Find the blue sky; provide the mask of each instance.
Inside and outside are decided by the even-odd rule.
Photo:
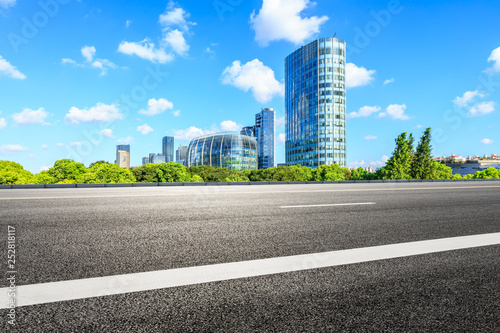
[[[278,120],[276,162],[284,162],[284,105],[283,90],[285,57],[299,47],[319,37],[337,36],[346,40],[348,50],[347,55],[348,164],[380,166],[394,148],[394,137],[407,130],[419,137],[426,127],[434,128],[434,155],[466,155],[499,153],[500,61],[500,1],[430,1],[292,0],[140,1],[44,0],[40,1],[0,0],[0,130],[0,159],[19,162],[32,172],[38,172],[62,158],[70,158],[87,164],[99,160],[114,161],[116,144],[131,142],[131,165],[140,165],[142,157],[152,152],[161,152],[161,138],[166,135],[176,136],[176,145],[188,144],[190,138],[213,131],[230,130],[253,124],[255,115],[263,107],[274,107]]]

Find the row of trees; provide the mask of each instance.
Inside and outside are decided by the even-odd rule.
[[[384,166],[373,173],[369,173],[361,168],[350,170],[336,164],[328,166],[323,165],[313,169],[299,165],[287,167],[283,166],[265,169],[242,171],[230,171],[226,168],[214,168],[210,166],[186,167],[177,163],[149,164],[127,170],[104,161],[93,162],[88,168],[81,163],[68,159],[58,160],[49,170],[34,174],[26,170],[18,163],[7,161],[0,161],[0,184],[54,184],[77,183],[121,183],[144,182],[234,182],[257,181],[322,181],[367,180],[423,179],[500,178],[500,169],[490,168],[486,170],[477,172],[473,175],[461,176],[452,174],[452,169],[433,160],[431,141],[431,129],[427,128],[415,150],[413,134],[402,133],[396,140],[396,147],[391,157]]]

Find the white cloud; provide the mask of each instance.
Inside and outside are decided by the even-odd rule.
[[[43,146],[42,144],[40,148],[43,149],[48,149],[49,148],[48,145],[44,144]]]
[[[130,20],[126,20],[125,25],[126,28],[129,28],[130,24],[131,26],[132,21]]]
[[[142,135],[146,135],[154,131],[152,127],[151,127],[146,123],[143,125],[141,125],[137,127],[137,131],[141,133]]]
[[[175,110],[177,111],[173,111],[171,112],[174,117],[179,117],[181,113],[181,110]]]
[[[266,103],[272,100],[274,96],[284,96],[284,84],[275,79],[274,71],[270,68],[266,66],[256,58],[255,60],[248,62],[242,66],[240,61],[235,61],[223,71],[222,76],[223,84],[230,84],[246,92],[251,90],[255,99],[261,103]]]
[[[161,98],[157,100],[153,98],[148,101],[148,108],[147,110],[141,109],[138,114],[143,114],[148,116],[152,116],[163,113],[165,111],[173,108],[173,103],[163,98]]]
[[[128,42],[124,41],[120,43],[118,51],[119,52],[129,55],[135,55],[143,59],[148,60],[154,63],[158,63],[163,64],[172,61],[175,57],[171,54],[167,54],[164,49],[156,48],[154,43],[151,43],[146,39],[140,42]]]
[[[110,129],[104,129],[99,132],[105,137],[110,138],[114,138],[113,131]]]
[[[378,136],[368,135],[364,137],[365,142],[366,141],[369,141],[378,139],[378,137],[376,137]]]
[[[174,138],[176,139],[189,141],[197,137],[215,132],[216,131],[210,130],[203,130],[193,126],[192,126],[187,129],[183,130],[174,130]]]
[[[385,85],[395,82],[395,80],[396,79],[393,78],[385,80],[383,84]]]
[[[466,106],[474,100],[476,96],[483,97],[485,96],[485,94],[477,90],[475,91],[468,91],[464,93],[462,97],[458,96],[453,101],[453,103],[461,107],[465,107]]]
[[[354,168],[364,167],[371,166],[376,169],[385,166],[385,165],[389,158],[386,154],[379,160],[375,161],[371,160],[368,162],[364,161],[366,160],[361,160],[349,163],[349,167]]]
[[[112,105],[107,105],[102,103],[98,103],[93,107],[89,109],[79,109],[73,106],[66,115],[65,118],[66,121],[72,124],[76,124],[94,122],[101,122],[112,121],[116,120],[123,119],[124,114],[119,111],[118,105],[110,104]]]
[[[56,146],[59,147],[65,147],[67,146],[62,143],[57,143]]]
[[[362,86],[366,85],[372,82],[374,79],[373,75],[376,73],[376,70],[368,70],[363,67],[358,67],[352,63],[346,63],[345,71],[346,81],[346,88],[350,88]]]
[[[229,120],[224,120],[226,121],[221,122],[220,126],[222,131],[240,131],[242,127],[242,126],[237,124],[233,121]]]
[[[40,166],[40,171],[47,171],[51,168],[48,166],[42,166],[41,168]]]
[[[22,73],[14,66],[12,65],[5,59],[0,55],[0,74],[3,74],[11,77],[11,78],[23,80],[27,77]]]
[[[470,117],[477,116],[485,115],[494,112],[495,110],[496,103],[492,101],[488,101],[490,102],[483,102],[479,104],[476,105],[470,109],[469,114]]]
[[[284,145],[286,140],[286,134],[284,133],[279,133],[277,137],[276,143],[282,145]]]
[[[39,108],[38,110],[34,110],[26,108],[22,111],[23,112],[13,114],[12,117],[14,121],[18,124],[24,125],[37,124],[41,124],[48,125],[45,121],[49,114],[50,113],[46,112],[44,108]]]
[[[130,136],[127,136],[129,137],[119,139],[116,141],[120,144],[125,144],[125,145],[129,144],[133,144],[134,142],[134,138]]]
[[[86,59],[87,62],[92,62],[94,56],[96,52],[96,48],[93,46],[84,46],[83,48],[82,46],[81,52],[82,56]]]
[[[356,161],[349,163],[349,167],[355,169],[356,169],[360,167],[364,167],[366,166],[366,162],[363,160],[358,160],[360,161]]]
[[[371,116],[371,115],[380,111],[381,111],[381,107],[379,106],[365,106],[358,109],[360,110],[356,112],[352,112],[347,115],[348,118],[352,118],[367,117]]]
[[[164,37],[164,41],[172,48],[174,52],[182,56],[186,56],[188,51],[189,51],[190,46],[186,43],[186,41],[182,32],[176,29],[171,31],[166,32],[165,36]]]
[[[2,129],[6,127],[7,125],[6,119],[4,118],[0,118],[0,129]]]
[[[76,61],[70,58],[63,58],[61,61],[62,64],[74,64],[75,66],[76,62]]]
[[[316,17],[318,16],[304,17],[301,12],[316,3],[306,0],[264,0],[262,7],[258,14],[252,13],[250,20],[252,29],[255,31],[255,40],[262,46],[266,46],[273,41],[284,40],[292,42],[296,44],[301,44],[310,39],[320,31],[320,26],[328,20],[328,16]]]
[[[0,0],[0,7],[4,8],[6,9],[15,5],[16,4],[16,0]]]
[[[68,145],[71,147],[77,147],[82,145],[82,143],[80,142],[72,142]]]
[[[486,138],[480,141],[482,144],[492,144],[494,141],[490,139]]]
[[[21,145],[7,144],[9,145],[4,145],[0,146],[0,155],[5,155],[16,152],[22,152],[29,151],[29,149],[28,148]]]
[[[180,7],[176,7],[176,5],[173,1],[169,1],[167,8],[165,13],[161,14],[159,18],[159,23],[165,27],[176,26],[180,27],[184,31],[189,31],[189,25],[196,25],[196,23],[187,21],[190,16],[184,9]]]
[[[485,70],[484,72],[489,73],[493,73],[500,72],[500,47],[499,47],[492,51],[492,52],[489,58],[488,57],[488,62],[494,62],[493,66]]]
[[[422,125],[418,124],[413,128],[415,129],[419,129],[423,127]]]
[[[286,122],[284,115],[283,117],[276,117],[275,122],[275,126],[278,127],[283,126],[287,123]]]
[[[392,119],[407,120],[411,118],[407,115],[405,113],[406,108],[407,108],[405,104],[401,105],[393,104],[394,105],[389,105],[386,109],[386,111],[379,114],[379,118],[381,118],[387,116],[391,117]]]

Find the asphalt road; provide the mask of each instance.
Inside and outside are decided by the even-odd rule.
[[[126,188],[13,190],[0,190],[1,244],[6,244],[7,224],[16,226],[18,285],[25,285],[278,257],[433,239],[500,232],[500,182],[455,182],[446,183],[345,184]],[[381,331],[452,332],[500,332],[500,245],[363,263],[180,287],[22,307],[16,309],[17,331],[22,332],[282,332],[377,332]],[[346,203],[375,203],[370,205],[281,208],[287,206],[346,204]],[[7,310],[0,310],[6,329],[13,330],[6,322]],[[0,287],[8,286],[3,279]]]

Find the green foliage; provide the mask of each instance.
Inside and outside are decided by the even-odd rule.
[[[179,163],[171,162],[167,163],[163,163],[158,165],[156,169],[157,178],[159,182],[189,182],[191,177],[185,166]]]
[[[476,179],[496,179],[500,178],[500,169],[497,169],[493,167],[491,167],[487,169],[482,171],[478,171],[474,174],[473,178]]]
[[[82,180],[87,170],[82,163],[76,162],[70,159],[63,159],[55,162],[53,167],[48,170],[48,174],[55,179],[55,183],[77,183]]]
[[[38,174],[34,175],[33,179],[33,183],[36,184],[54,184],[56,183],[55,178],[54,178],[50,175],[48,171],[42,171]]]
[[[353,169],[351,172],[351,178],[350,176],[349,180],[375,180],[379,179],[376,173],[370,173],[362,168],[360,167],[357,169]]]
[[[432,161],[430,175],[430,177],[426,179],[453,179],[453,177],[452,168],[448,167],[444,164],[438,162]]]
[[[414,155],[411,162],[411,179],[432,179],[432,165],[434,162],[432,158],[431,134],[431,128],[427,128],[421,138],[415,154]]]
[[[15,162],[1,160],[0,163],[0,184],[4,185],[5,184],[9,185],[12,184],[28,184],[32,183],[33,179],[33,175],[28,170],[24,170],[23,166]]]
[[[351,172],[346,168],[340,167],[337,163],[329,166],[322,165],[313,171],[313,176],[312,180],[323,181],[333,181],[348,180],[351,176]]]
[[[201,177],[204,182],[225,182],[226,178],[230,178],[233,173],[238,171],[229,172],[227,168],[216,168],[209,166],[204,165],[202,166],[192,166],[187,169],[191,176],[197,175]]]
[[[94,162],[90,164],[88,168],[89,168],[89,169],[93,167],[94,165],[103,163],[108,164],[110,163],[103,160],[99,160],[99,161]]]
[[[95,163],[92,167],[88,169],[88,172],[84,174],[81,180],[84,183],[132,183],[136,181],[134,175],[130,170],[121,168],[116,164],[102,163]]]
[[[197,176],[196,174],[192,176],[190,181],[193,182],[204,182],[203,178],[201,178],[198,174]]]
[[[396,140],[396,147],[391,158],[387,162],[385,167],[380,172],[382,179],[392,180],[397,179],[411,179],[411,152],[412,148],[408,137],[406,132],[398,136]]]
[[[237,172],[233,171],[230,175],[230,176],[225,179],[225,182],[248,182],[249,180],[249,178],[242,172]]]
[[[133,168],[130,170],[133,174],[137,182],[147,182],[145,183],[159,182],[158,176],[157,175],[156,170],[159,164],[154,164],[150,163],[148,164]]]

